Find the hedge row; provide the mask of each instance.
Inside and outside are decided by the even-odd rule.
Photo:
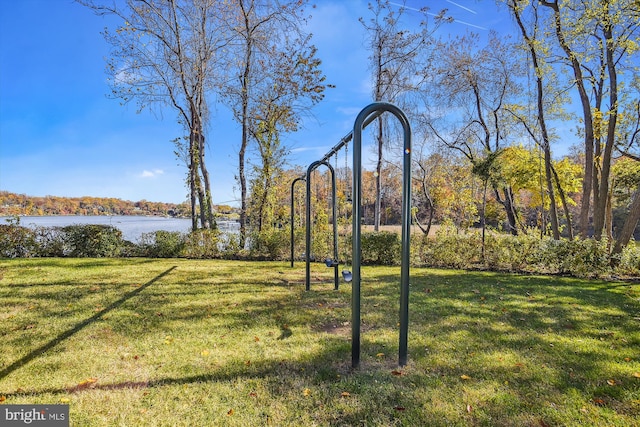
[[[64,227],[40,227],[32,229],[13,224],[0,226],[0,257],[8,258],[23,257],[170,257],[272,260],[288,260],[291,252],[289,231],[285,229],[274,229],[249,236],[246,248],[241,248],[237,234],[203,230],[186,234],[178,232],[159,231],[144,234],[137,244],[125,241],[117,228],[106,225],[75,225]],[[516,272],[574,275],[580,277],[640,276],[640,247],[633,242],[615,259],[611,258],[608,242],[591,240],[559,240],[531,235],[514,236],[491,232],[486,234],[483,252],[481,234],[476,231],[458,233],[455,229],[444,227],[433,237],[413,235],[411,241],[411,264],[415,266],[466,269],[483,269]],[[395,232],[368,232],[361,235],[362,264],[381,265],[399,265],[401,261],[401,240]],[[333,247],[330,233],[319,233],[312,239],[311,258],[320,261],[332,256]],[[339,243],[339,257],[341,262],[351,264],[351,236],[341,236]],[[305,236],[299,229],[294,236],[296,259],[303,259]]]

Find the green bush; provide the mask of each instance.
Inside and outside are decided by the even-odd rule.
[[[532,271],[532,266],[536,266],[540,247],[540,239],[536,236],[529,234],[520,234],[514,237],[513,235],[488,231],[485,235],[485,244],[484,267],[494,270],[523,271]]]
[[[472,268],[480,264],[481,258],[481,237],[479,232],[458,232],[454,227],[443,227],[438,230],[435,238],[430,243],[429,248],[424,252],[428,257],[424,261],[427,265],[436,266],[458,268]]]
[[[581,277],[599,277],[610,273],[610,258],[607,251],[607,240],[597,241],[593,239],[553,240],[547,237],[541,241],[539,256],[538,270],[545,273],[552,273],[569,274]]]
[[[370,232],[362,233],[361,238],[362,264],[389,265],[398,265],[401,261],[401,241],[400,236],[395,232]]]
[[[290,232],[284,228],[269,228],[252,234],[249,240],[249,256],[254,259],[279,260],[286,260],[290,255]]]
[[[184,248],[183,252],[186,257],[191,258],[198,258],[207,259],[218,258],[220,254],[219,246],[220,238],[220,233],[218,230],[200,229],[191,232],[186,237],[184,244]]]
[[[33,256],[37,251],[37,243],[35,233],[31,229],[15,224],[2,224],[0,227],[0,257],[7,258],[29,257]]]
[[[620,256],[619,262],[616,270],[619,274],[633,276],[640,276],[640,245],[633,241],[631,241],[623,250]]]
[[[87,225],[74,225],[66,226],[61,229],[64,234],[64,255],[72,257],[115,257],[120,256],[124,244],[121,231],[113,226],[107,225],[85,224]]]
[[[139,245],[144,256],[159,258],[169,258],[181,256],[186,245],[186,238],[184,234],[176,231],[172,232],[168,231],[154,231],[156,232],[144,233],[142,234]]]
[[[35,227],[34,233],[37,244],[37,256],[42,257],[60,257],[64,256],[65,244],[65,235],[60,227]]]

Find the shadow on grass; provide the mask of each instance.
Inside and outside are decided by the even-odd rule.
[[[72,328],[64,332],[45,344],[39,347],[0,371],[0,379],[4,378],[13,372],[75,334],[92,323],[98,320],[106,314],[117,308],[127,301],[141,292],[174,270],[177,266],[173,266],[146,283],[134,290],[125,294],[122,298],[112,303],[94,315],[79,323]]]

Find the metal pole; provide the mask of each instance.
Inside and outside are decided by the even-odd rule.
[[[337,263],[334,266],[334,288],[338,290],[339,284],[339,276],[337,259],[338,255],[338,248],[337,237],[338,233],[337,226],[336,186],[335,170],[326,160],[316,161],[310,164],[307,170],[306,177],[306,218],[305,259],[306,263],[305,290],[310,291],[310,263],[311,241],[311,204],[310,200],[311,188],[311,172],[321,165],[325,165],[330,171],[332,179],[332,192],[333,214],[333,221],[334,259]]]
[[[362,185],[361,157],[362,131],[367,118],[375,112],[379,112],[376,117],[386,111],[395,115],[402,124],[404,133],[403,180],[402,209],[402,256],[400,304],[399,365],[405,367],[407,360],[408,315],[410,243],[411,195],[411,129],[405,114],[397,107],[388,103],[373,103],[363,109],[356,118],[353,131],[353,162],[352,247],[353,270],[352,293],[352,368],[358,368],[360,360],[360,335],[361,317],[360,313],[361,297],[361,227],[360,220]]]
[[[290,260],[292,269],[294,266],[294,220],[295,216],[294,215],[294,187],[296,182],[300,181],[304,181],[305,179],[304,177],[300,177],[293,180],[291,186],[291,200],[290,213],[291,219],[290,226],[291,230],[290,231],[290,238],[291,256]]]

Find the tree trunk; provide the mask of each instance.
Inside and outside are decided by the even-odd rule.
[[[628,244],[640,219],[640,185],[634,193],[628,215],[612,251],[612,254],[620,254],[625,246]]]
[[[601,161],[601,166],[598,203],[594,208],[594,233],[597,240],[601,239],[605,223],[607,205],[609,198],[609,194],[611,163],[613,146],[615,145],[618,106],[618,99],[617,74],[614,61],[612,41],[613,37],[610,23],[608,22],[603,29],[605,44],[605,52],[607,69],[609,77],[609,102],[610,108],[609,113],[607,133],[605,146]],[[606,13],[608,16],[608,9]]]
[[[566,196],[562,188],[559,177],[555,168],[551,164],[551,170],[553,174],[554,179],[563,208],[563,209],[567,223],[568,238],[571,240],[574,238],[573,227],[570,210],[568,205]]]
[[[589,227],[589,217],[591,193],[594,173],[594,140],[593,119],[591,109],[590,100],[585,87],[585,81],[582,70],[581,65],[577,59],[577,55],[573,52],[565,39],[561,21],[559,6],[557,1],[549,1],[541,0],[540,4],[544,6],[549,7],[553,10],[554,14],[556,36],[561,47],[565,53],[567,61],[569,60],[573,71],[582,107],[584,122],[585,171],[582,186],[582,203],[580,211],[579,224],[580,233],[583,238],[588,237]]]
[[[517,214],[513,202],[513,198],[511,193],[511,189],[507,187],[502,188],[504,199],[500,196],[500,192],[497,187],[493,187],[494,192],[496,196],[496,200],[504,206],[505,212],[507,216],[508,224],[508,231],[513,235],[518,235]]]

